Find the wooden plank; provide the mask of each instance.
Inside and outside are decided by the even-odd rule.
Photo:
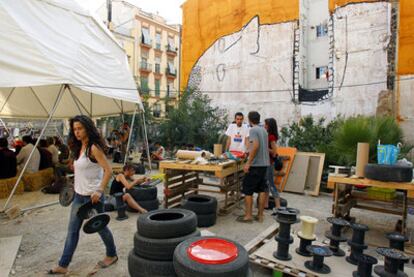
[[[354,185],[362,185],[375,187],[384,188],[396,189],[405,190],[409,190],[414,191],[414,183],[412,182],[408,183],[388,182],[384,182],[363,178],[353,178],[345,177],[329,176],[328,179],[328,184],[329,182],[336,183],[340,183]]]
[[[311,192],[309,194],[313,196],[318,196],[319,194],[320,186],[321,178],[322,180],[323,169],[325,158],[325,154],[323,153],[298,152],[297,155],[309,156],[310,158],[308,169],[308,174],[305,187],[305,189]]]
[[[278,155],[282,157],[287,157],[289,158],[283,160],[283,168],[281,172],[283,172],[283,175],[279,175],[275,177],[275,184],[279,191],[284,191],[289,174],[294,161],[297,150],[296,148],[288,147],[278,147],[277,150]]]
[[[14,237],[10,237],[0,238],[0,272],[2,276],[9,276],[9,275],[14,263],[22,240],[22,236],[12,236]]]
[[[263,245],[264,240],[266,240],[275,236],[278,231],[278,224],[274,223],[252,240],[249,242],[244,246],[249,255],[253,253],[256,249],[262,245]]]
[[[290,171],[286,185],[284,189],[285,191],[290,192],[303,193],[305,188],[306,178],[307,180],[308,169],[310,158],[309,156],[296,155],[294,160],[293,165]]]

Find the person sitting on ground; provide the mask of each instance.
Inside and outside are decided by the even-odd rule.
[[[31,173],[37,172],[39,170],[40,160],[40,153],[38,149],[35,149],[30,161],[28,161],[29,159],[30,154],[34,148],[33,141],[31,136],[23,136],[22,140],[23,142],[23,146],[20,151],[18,155],[16,157],[18,166],[18,170],[21,171],[26,163],[27,162],[28,162],[27,169],[26,167],[26,172]]]
[[[39,170],[41,170],[53,167],[52,157],[52,153],[48,150],[48,144],[46,140],[47,139],[40,139],[38,147],[38,149],[40,153],[40,159]]]
[[[4,138],[0,138],[0,179],[4,179],[11,178],[16,176],[17,164],[16,157],[15,153],[8,148],[8,141],[6,137],[2,137]]]
[[[52,155],[52,161],[54,167],[59,161],[59,152],[56,146],[55,147],[55,142],[53,137],[48,137],[47,140],[47,149]]]
[[[123,172],[117,175],[114,179],[111,185],[110,194],[112,197],[115,193],[124,192],[125,189],[130,189],[137,185],[138,185],[150,180],[148,177],[143,177],[135,179],[132,178],[135,173],[135,169],[131,164],[126,164],[123,168]],[[141,213],[145,213],[148,211],[141,207],[134,199],[129,193],[124,193],[123,197],[123,201],[127,203],[129,207]]]
[[[162,146],[160,142],[156,142],[154,145],[156,150],[153,153],[152,151],[151,158],[154,160],[163,160],[165,156],[165,150],[163,146]]]

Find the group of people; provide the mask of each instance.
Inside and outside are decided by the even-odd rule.
[[[79,240],[79,235],[83,220],[76,215],[79,207],[90,201],[95,204],[104,202],[104,192],[112,174],[112,169],[105,155],[106,145],[92,120],[86,116],[81,115],[71,119],[70,123],[69,142],[71,153],[73,154],[74,180],[75,195],[71,208],[68,231],[63,252],[57,267],[49,270],[48,274],[66,274]],[[235,121],[227,130],[228,139],[227,150],[247,153],[247,161],[244,167],[245,177],[243,183],[242,191],[245,195],[246,214],[240,217],[237,220],[243,222],[263,221],[263,210],[270,190],[277,208],[279,204],[279,194],[273,182],[273,160],[276,156],[276,144],[278,137],[276,120],[270,118],[265,120],[264,128],[260,126],[260,113],[253,111],[248,114],[249,126],[243,123],[244,119],[243,114],[237,113],[235,117]],[[146,212],[125,190],[149,180],[144,177],[134,180],[134,167],[128,164],[123,167],[123,172],[114,177],[110,191],[111,196],[119,192],[124,192],[123,200],[131,207],[140,212]],[[99,234],[106,248],[106,256],[96,264],[95,269],[106,268],[117,262],[118,256],[113,235],[107,225]],[[252,213],[253,199],[253,193],[259,193],[259,210],[255,219]],[[103,212],[103,205],[98,205],[98,212]]]
[[[22,142],[16,145],[14,151],[10,149],[9,143],[7,137],[0,138],[0,164],[2,165],[0,168],[0,179],[3,179],[15,177],[17,173],[21,171],[27,162],[25,172],[34,173],[40,170],[52,167],[57,167],[62,164],[66,163],[69,157],[69,149],[58,137],[49,137],[46,139],[40,139],[37,149],[34,149],[36,142],[31,136],[27,135],[22,137]],[[33,150],[32,158],[29,156]]]
[[[276,120],[273,118],[268,118],[264,120],[264,127],[260,126],[260,113],[253,111],[248,114],[249,125],[244,123],[244,115],[240,112],[235,114],[234,122],[229,126],[226,132],[228,138],[226,146],[226,150],[234,153],[241,153],[247,157],[247,161],[244,166],[243,170],[245,173],[242,186],[242,192],[245,196],[245,215],[238,217],[237,221],[249,223],[256,219],[260,222],[263,222],[264,209],[268,206],[269,190],[272,195],[276,208],[280,208],[280,198],[279,193],[274,183],[274,162],[277,156],[277,151],[278,129]],[[258,214],[253,218],[253,194],[258,192]]]

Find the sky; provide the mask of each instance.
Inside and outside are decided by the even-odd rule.
[[[126,0],[129,2],[141,8],[146,12],[157,13],[166,19],[168,24],[182,24],[182,12],[180,8],[181,4],[185,2],[185,0]],[[94,12],[104,5],[106,5],[106,0],[88,0],[80,1],[78,0],[81,4],[87,7]],[[120,0],[111,0],[115,2]]]

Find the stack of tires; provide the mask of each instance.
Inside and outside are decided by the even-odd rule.
[[[148,211],[158,210],[159,206],[159,202],[157,196],[157,187],[155,186],[146,185],[142,185],[140,186],[136,186],[132,188],[127,190],[126,192],[130,194],[139,205]],[[130,212],[138,212],[128,206],[127,209]]]
[[[198,227],[208,227],[212,226],[216,223],[217,215],[217,199],[213,197],[205,195],[188,195],[182,198],[181,205],[182,208],[188,210],[193,211],[197,216]]]
[[[175,249],[181,242],[195,237],[199,237],[200,233],[197,229],[197,219],[195,214],[191,211],[180,209],[172,209],[168,210],[159,210],[140,215],[137,222],[137,231],[134,236],[134,249],[130,251],[128,258],[128,268],[130,276],[135,277],[153,277],[176,276],[173,264],[173,257]]]
[[[252,276],[249,266],[248,254],[244,247],[236,242],[227,239],[216,237],[201,237],[199,238],[192,238],[185,241],[178,245],[174,253],[174,265],[175,271],[178,277],[186,277],[195,276],[212,277],[216,276],[227,277],[245,277]]]

